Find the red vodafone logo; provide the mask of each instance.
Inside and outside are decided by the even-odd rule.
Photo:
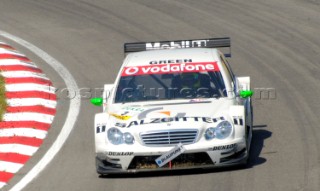
[[[136,66],[128,67],[124,67],[122,74],[122,76],[142,75],[149,74],[164,74],[168,73],[193,72],[215,71],[219,71],[219,69],[216,62],[203,62],[199,63],[188,63],[174,64],[154,65]]]
[[[124,70],[125,75],[132,75],[136,74],[139,70],[139,68],[137,67],[126,67]]]

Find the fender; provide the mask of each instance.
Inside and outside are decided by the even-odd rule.
[[[235,131],[235,138],[238,138],[245,137],[245,126],[246,122],[245,113],[245,107],[241,105],[236,105],[238,106],[231,106],[229,109],[229,114],[232,119],[233,125],[234,123]]]
[[[95,115],[94,126],[95,144],[95,149],[97,154],[100,151],[104,151],[105,149],[105,140],[106,136],[107,124],[108,115],[105,113],[99,113]]]
[[[250,97],[244,100],[243,99],[243,104],[245,107],[245,111],[246,119],[247,119],[246,123],[248,126],[252,126],[253,120],[253,115],[251,99]],[[239,85],[240,90],[250,90],[251,86],[250,83],[251,85],[250,77],[238,77]]]

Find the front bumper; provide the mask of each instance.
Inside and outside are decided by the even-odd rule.
[[[209,146],[207,145],[200,148],[196,148],[191,145],[185,145],[186,151],[165,165],[160,167],[156,164],[155,159],[162,155],[164,151],[160,153],[152,152],[113,152],[98,153],[96,157],[96,166],[98,174],[107,174],[130,173],[134,173],[148,171],[176,170],[189,169],[201,169],[232,166],[246,163],[248,156],[245,139],[239,139],[225,144]],[[120,156],[114,156],[115,153],[119,153]],[[114,155],[110,156],[110,154]]]

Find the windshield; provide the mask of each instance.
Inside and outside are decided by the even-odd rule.
[[[216,69],[211,71],[201,70],[196,71],[194,70],[175,72],[166,70],[165,72],[155,72],[144,72],[148,74],[141,72],[136,72],[140,69],[142,71],[147,71],[136,67],[136,69],[124,68],[124,70],[118,84],[115,99],[115,103],[135,102],[142,101],[170,100],[181,99],[208,98],[218,98],[227,96],[222,76],[216,65]],[[151,71],[158,71],[156,70],[151,68]],[[125,73],[125,69],[130,72]],[[150,66],[154,68],[156,66]]]

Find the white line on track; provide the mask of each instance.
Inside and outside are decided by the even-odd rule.
[[[80,107],[81,101],[78,87],[75,80],[68,70],[58,61],[45,52],[39,48],[24,40],[8,33],[0,30],[0,35],[13,41],[23,46],[31,51],[42,59],[52,67],[61,77],[64,81],[68,89],[76,92],[76,96],[70,100],[69,108],[66,120],[59,135],[53,144],[39,162],[20,180],[17,184],[12,187],[10,191],[20,191],[36,177],[52,160],[62,147],[65,142],[70,134],[74,126],[80,111]]]

